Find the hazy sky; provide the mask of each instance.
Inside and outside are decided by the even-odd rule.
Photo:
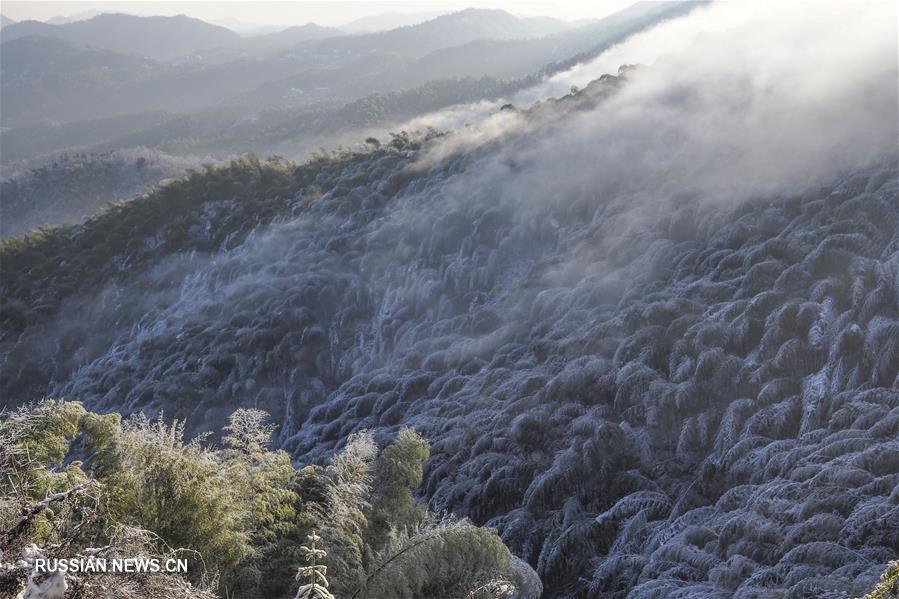
[[[388,12],[415,13],[452,12],[471,6],[481,8],[500,8],[519,15],[545,15],[568,20],[601,17],[633,4],[637,0],[581,0],[551,1],[479,0],[459,1],[431,0],[405,1],[235,1],[227,2],[211,0],[190,1],[162,0],[147,2],[123,1],[62,1],[12,0],[3,2],[0,12],[15,21],[27,19],[45,20],[55,16],[66,16],[102,12],[122,12],[144,15],[169,15],[184,14],[209,21],[235,24],[285,26],[314,22],[324,25],[336,26],[358,18]]]

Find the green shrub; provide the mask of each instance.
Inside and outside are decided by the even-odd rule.
[[[184,422],[147,419],[141,415],[124,420],[117,414],[100,415],[87,411],[78,403],[47,400],[2,416],[0,420],[0,533],[0,555],[15,555],[28,545],[66,547],[74,554],[84,548],[108,545],[121,552],[137,546],[157,555],[188,555],[192,574],[178,583],[146,578],[133,583],[141,588],[175,588],[189,596],[207,596],[215,585],[224,596],[252,599],[266,597],[351,597],[366,598],[461,597],[474,590],[514,585],[526,596],[539,596],[539,579],[513,556],[494,532],[463,521],[436,518],[414,500],[413,492],[422,482],[422,465],[429,455],[429,444],[411,428],[400,431],[393,442],[380,451],[368,432],[354,434],[326,467],[295,468],[286,452],[269,450],[273,429],[265,413],[257,410],[237,410],[230,418],[219,445],[184,438]],[[72,579],[77,589],[99,589],[106,583],[98,579]],[[316,545],[304,544],[312,536]]]

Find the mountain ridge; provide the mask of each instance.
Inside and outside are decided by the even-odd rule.
[[[119,52],[140,54],[148,58],[159,60],[171,60],[218,47],[237,43],[241,39],[239,35],[225,28],[183,15],[170,17],[162,16],[147,17],[122,14],[103,13],[89,19],[56,25],[31,20],[19,22],[4,28],[3,42],[12,41],[23,37],[36,35]]]

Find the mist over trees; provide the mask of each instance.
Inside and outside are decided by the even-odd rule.
[[[357,144],[372,134],[380,136],[405,121],[454,104],[497,100],[529,86],[653,24],[688,12],[694,4],[644,2],[596,22],[573,27],[555,19],[519,18],[498,10],[466,10],[387,31],[351,35],[312,24],[258,36],[242,37],[221,27],[185,17],[142,17],[120,14],[105,14],[69,23],[20,22],[3,32],[0,56],[3,141],[0,168],[11,204],[28,206],[7,211],[2,235],[23,233],[36,226],[76,221],[112,200],[124,199],[145,189],[139,185],[121,185],[121,177],[151,185],[201,163],[225,161],[245,153],[276,154],[302,160],[318,149]],[[32,184],[24,199],[12,179],[53,181],[52,171],[74,154],[100,155],[86,160],[98,164],[110,153],[166,155],[167,169],[144,169],[137,177],[121,173],[115,181],[96,168],[87,168],[82,180],[97,172],[96,182],[81,184],[63,211],[58,197],[41,192],[42,184]],[[91,187],[90,211],[80,210],[83,186]]]
[[[816,11],[721,3],[660,19],[657,5],[632,9],[655,24],[629,36],[610,55],[649,61],[604,71],[608,55],[573,55],[523,79],[444,80],[356,97],[337,107],[276,110],[222,132],[213,114],[185,117],[175,129],[213,132],[176,141],[159,133],[165,151],[192,153],[229,138],[249,149],[277,141],[285,147],[344,126],[360,135],[349,149],[323,149],[304,161],[246,156],[203,166],[71,225],[43,228],[0,241],[0,393],[7,406],[0,429],[11,449],[4,467],[36,477],[5,491],[3,530],[15,532],[14,554],[26,556],[66,541],[83,548],[131,543],[155,554],[185,550],[211,554],[207,576],[145,581],[189,585],[196,594],[347,597],[760,598],[889,596],[895,592],[899,533],[899,178],[895,10],[884,5]],[[15,177],[15,198],[40,188],[49,199],[62,180],[94,197],[92,173],[115,165],[104,188],[135,186],[131,161],[115,151],[102,158],[71,157]],[[17,520],[20,510],[76,488],[51,515],[54,531]],[[476,40],[447,53],[562,39],[569,31],[533,40]],[[343,47],[364,38],[336,35],[303,48]],[[386,135],[375,124],[409,118],[410,130]],[[113,494],[104,511],[84,509],[100,492]],[[178,509],[163,509],[155,499],[175,489]],[[439,60],[441,50],[405,61]],[[156,153],[160,169],[178,159]],[[486,97],[513,99],[502,110]],[[586,72],[595,80],[571,87]]]
[[[443,89],[452,88],[452,80],[492,78],[496,80],[461,99],[458,94],[448,94],[437,107],[497,97],[499,85],[533,85],[532,74],[580,53],[595,53],[654,23],[687,12],[692,4],[647,2],[592,24],[571,28],[551,19],[518,18],[502,11],[468,10],[385,32],[296,40],[294,33],[284,32],[283,45],[269,36],[218,43],[215,51],[185,48],[179,60],[162,60],[159,55],[182,47],[158,41],[180,36],[196,46],[205,38],[191,29],[200,26],[189,19],[176,27],[177,19],[159,22],[173,32],[153,37],[160,49],[144,50],[133,36],[134,47],[121,48],[121,35],[115,37],[116,44],[105,44],[95,36],[75,35],[83,29],[101,27],[108,17],[128,21],[130,27],[149,26],[143,18],[120,15],[102,15],[86,21],[60,25],[20,23],[3,32],[1,60],[4,76],[0,91],[4,107],[0,117],[8,139],[1,157],[4,170],[14,161],[20,170],[61,151],[108,151],[144,146],[172,153],[215,154],[220,158],[251,150],[260,154],[274,152],[303,160],[319,146],[334,147],[337,131],[355,131],[357,122],[342,122],[340,112],[346,105],[370,95],[405,92],[443,81]],[[402,120],[436,108],[428,102],[409,113],[390,115]],[[285,131],[291,133],[292,145],[278,148]],[[330,137],[320,137],[295,127],[296,122]],[[371,120],[367,125],[393,126],[396,121]],[[249,134],[255,137],[250,147],[242,141]],[[263,135],[266,130],[277,130],[277,137]],[[34,148],[35,136],[45,141]]]

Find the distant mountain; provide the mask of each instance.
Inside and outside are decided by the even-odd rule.
[[[208,19],[208,22],[229,29],[238,33],[243,36],[258,36],[276,32],[282,30],[284,26],[259,24],[245,21],[235,18]]]
[[[297,70],[297,62],[250,56],[224,64],[175,63],[156,61],[136,55],[82,47],[64,41],[35,36],[2,43],[0,61],[4,72],[0,87],[3,107],[0,118],[3,127],[37,126],[46,121],[65,123],[160,110],[182,113],[207,109],[256,87],[269,80],[282,78]],[[3,155],[4,163],[11,158],[10,139],[15,133],[7,130]]]
[[[4,75],[4,88],[15,85],[21,81],[39,77],[47,77],[78,74],[88,70],[133,72],[154,62],[141,57],[103,49],[81,47],[67,41],[34,35],[4,41],[0,58]]]
[[[144,17],[121,14],[102,14],[87,20],[57,25],[28,20],[4,27],[3,40],[8,41],[34,35],[62,40],[81,45],[127,53],[135,53],[158,60],[168,60],[190,55],[215,48],[239,43],[241,37],[233,31],[182,15],[171,17],[158,16]]]
[[[101,14],[105,11],[97,10],[89,10],[69,15],[58,15],[45,20],[44,22],[53,25],[59,25],[88,20]]]
[[[359,18],[339,26],[340,30],[350,33],[370,33],[384,31],[401,27],[416,25],[446,14],[446,12],[432,11],[428,12],[405,13],[389,12]]]
[[[4,28],[15,23],[15,21],[9,18],[4,15],[0,15],[0,29]]]
[[[388,87],[377,79],[378,74],[395,69],[432,51],[483,39],[518,39],[538,36],[565,25],[551,20],[518,18],[501,11],[467,10],[413,26],[376,34],[338,36],[336,30],[309,25],[258,38],[243,38],[225,29],[224,41],[233,41],[205,51],[204,61],[183,61],[178,64],[158,63],[152,67],[139,66],[133,73],[121,68],[114,79],[107,76],[111,71],[103,64],[73,67],[71,58],[60,44],[84,45],[86,28],[108,21],[121,21],[144,31],[128,42],[110,39],[118,31],[111,27],[89,40],[90,46],[125,48],[161,58],[180,54],[177,31],[157,37],[172,41],[166,49],[149,49],[140,41],[151,37],[148,32],[180,23],[198,27],[203,31],[220,29],[195,20],[171,18],[147,18],[104,14],[87,21],[57,26],[31,21],[4,30],[4,44],[18,42],[29,33],[57,43],[45,48],[34,42],[26,45],[28,51],[3,51],[4,71],[22,71],[20,61],[36,64],[27,71],[33,75],[58,71],[58,64],[67,64],[68,77],[8,77],[5,72],[2,88],[4,103],[2,122],[6,128],[38,123],[43,119],[64,122],[159,110],[186,112],[240,99],[259,87],[264,93],[261,101],[254,96],[246,106],[255,112],[261,102],[273,108],[327,100],[351,100],[373,92],[419,85],[423,79],[392,76]],[[196,36],[187,40],[196,48],[202,41]],[[424,73],[429,79],[440,79],[441,73]],[[285,85],[269,87],[265,84],[283,81]],[[81,61],[83,52],[71,50]],[[472,68],[478,63],[464,58]],[[460,69],[447,70],[456,76]],[[336,36],[315,41],[319,36]],[[37,67],[38,58],[47,62]],[[74,74],[88,71],[87,77]]]
[[[308,23],[304,25],[290,27],[283,30],[248,38],[245,42],[245,46],[260,48],[289,47],[308,42],[344,35],[344,31],[334,28],[321,26],[314,23]]]
[[[402,27],[383,32],[342,37],[323,41],[314,50],[351,55],[364,52],[381,52],[394,53],[414,57],[420,57],[439,49],[465,44],[472,41],[487,39],[517,39],[538,38],[563,31],[568,28],[564,22],[546,17],[521,18],[501,10],[469,9],[441,16],[416,25]]]
[[[684,14],[697,6],[696,2],[642,2],[595,22],[537,39],[478,39],[465,44],[437,50],[413,62],[377,76],[380,86],[404,87],[423,84],[427,79],[467,77],[492,77],[504,79],[516,79],[549,69],[561,70],[576,57],[578,61],[588,59],[630,35],[662,20]]]
[[[421,57],[393,51],[366,50],[360,39],[377,41],[380,47],[402,48],[401,44],[384,41],[409,40],[412,33],[452,19],[453,15],[416,26],[373,35],[344,36],[303,43],[281,54],[249,48],[250,38],[228,50],[235,58],[213,64],[176,64],[146,60],[134,68],[111,69],[87,61],[75,68],[67,64],[70,43],[56,42],[55,53],[35,42],[31,76],[7,77],[8,73],[21,72],[15,63],[25,59],[6,49],[8,43],[3,45],[2,123],[6,130],[2,166],[5,172],[17,172],[65,151],[92,152],[144,146],[172,153],[195,152],[214,155],[250,151],[300,156],[333,138],[335,128],[347,131],[347,123],[382,126],[456,103],[493,99],[536,84],[545,77],[583,61],[633,33],[691,9],[696,3],[653,2],[640,4],[591,25],[536,39],[477,40],[437,50]],[[58,77],[36,77],[38,71],[55,72],[59,63],[67,66]],[[466,11],[480,17],[493,11]],[[94,60],[113,60],[109,57],[94,56]],[[404,52],[417,51],[411,43]],[[319,139],[328,130],[331,136]]]
[[[420,86],[430,81],[453,78],[486,77],[507,80],[519,80],[530,76],[569,68],[576,62],[586,60],[630,35],[665,19],[682,15],[699,5],[695,2],[642,2],[598,21],[540,38],[484,38],[437,49],[421,57],[408,57],[404,60],[388,61],[380,55],[368,55],[377,63],[358,70],[352,67],[367,60],[361,56],[355,58],[353,65],[315,73],[298,73],[282,80],[268,82],[250,96],[254,105],[283,104],[301,90],[304,99],[315,86],[327,86],[343,96],[363,96],[373,91],[388,92]],[[322,49],[354,44],[359,37],[370,38],[409,36],[409,32],[432,25],[426,24],[368,36],[355,36],[326,40],[303,49],[307,56]]]
[[[0,54],[0,67],[4,73],[0,95],[3,104],[2,123],[5,128],[23,119],[39,120],[63,112],[54,112],[53,107],[59,106],[61,111],[75,110],[83,102],[100,100],[100,95],[108,95],[121,81],[140,79],[163,68],[160,64],[136,55],[101,49],[81,47],[66,41],[33,35],[6,41],[4,29],[4,40]],[[79,114],[88,114],[91,108],[88,103]],[[103,94],[98,94],[97,90],[104,90]]]

